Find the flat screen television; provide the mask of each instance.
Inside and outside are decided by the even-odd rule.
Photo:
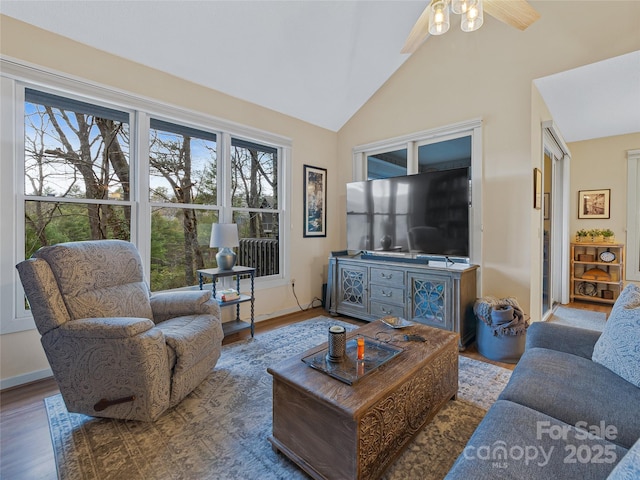
[[[430,256],[469,259],[470,189],[470,169],[466,167],[390,178],[347,183],[347,249],[380,252],[405,252]]]

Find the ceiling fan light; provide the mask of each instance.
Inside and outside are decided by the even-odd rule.
[[[446,33],[448,30],[450,25],[448,3],[444,0],[438,0],[431,3],[429,14],[429,33],[432,35],[440,35]]]
[[[474,5],[471,5],[466,12],[462,14],[461,25],[461,29],[465,32],[471,32],[479,29],[483,24],[483,15],[482,0],[476,0]]]
[[[451,0],[451,12],[458,14],[463,14],[473,5],[477,3],[477,0]]]

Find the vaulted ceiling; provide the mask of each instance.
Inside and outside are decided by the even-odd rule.
[[[237,1],[135,1],[107,0],[82,1],[54,0],[1,0],[1,13],[96,48],[337,132],[359,108],[386,82],[408,57],[399,53],[412,26],[428,1],[315,1]],[[538,80],[537,85],[556,120],[568,141],[640,131],[640,108],[633,111],[631,99],[640,99],[640,58],[638,53],[615,63],[621,76],[610,76],[612,64],[601,67],[595,65]],[[606,135],[596,122],[605,110],[610,111],[613,105],[626,110],[616,125],[606,121]],[[579,99],[593,98],[596,88],[605,93],[603,105]],[[487,17],[483,28],[493,28],[495,20]],[[586,111],[591,107],[598,107],[597,111]]]

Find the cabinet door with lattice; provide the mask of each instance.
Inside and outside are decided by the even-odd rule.
[[[407,310],[410,314],[410,319],[424,324],[444,329],[453,330],[452,317],[450,314],[451,308],[451,280],[450,276],[412,272],[408,272],[408,276],[410,291],[410,295],[408,299]]]

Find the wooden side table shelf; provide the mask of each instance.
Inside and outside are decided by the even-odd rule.
[[[578,242],[580,243],[571,243],[570,277],[570,301],[577,300],[613,304],[623,289],[624,271],[624,245],[615,243]]]
[[[236,276],[236,289],[240,293],[240,282],[241,278],[250,278],[250,295],[244,294],[240,294],[240,298],[231,301],[225,302],[218,301],[220,307],[236,306],[236,320],[228,322],[223,322],[222,325],[225,337],[243,330],[250,329],[251,337],[254,338],[254,302],[255,298],[254,291],[255,276],[256,268],[240,266],[236,266],[230,270],[222,270],[217,268],[197,270],[199,277],[199,286],[201,291],[203,288],[203,278],[212,278],[212,293],[215,298],[216,294],[216,280],[223,277]],[[240,304],[246,302],[251,302],[250,315],[250,323],[240,320]]]

